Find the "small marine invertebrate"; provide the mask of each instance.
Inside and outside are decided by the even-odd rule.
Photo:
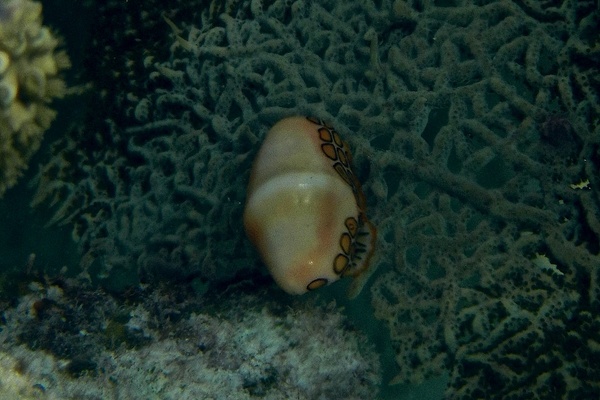
[[[257,248],[278,285],[290,294],[301,294],[338,280],[342,276],[357,275],[368,267],[373,252],[376,230],[365,216],[365,201],[360,184],[351,169],[351,156],[348,148],[334,129],[321,121],[312,118],[290,117],[280,121],[271,128],[255,160],[251,175],[244,217],[244,223],[248,236]]]

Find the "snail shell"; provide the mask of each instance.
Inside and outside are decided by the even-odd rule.
[[[367,268],[373,252],[376,231],[365,215],[365,200],[360,184],[351,169],[351,155],[347,146],[332,127],[315,118],[289,117],[280,121],[270,129],[257,155],[252,168],[244,214],[244,224],[248,237],[257,249],[277,284],[289,294],[301,294],[333,282],[346,275],[357,275]]]

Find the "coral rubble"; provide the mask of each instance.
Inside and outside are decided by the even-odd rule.
[[[0,398],[45,399],[194,399],[220,398],[243,399],[261,398],[274,399],[329,399],[338,397],[357,400],[376,397],[380,380],[378,357],[362,334],[350,327],[338,308],[294,303],[264,302],[269,294],[260,297],[241,293],[223,296],[213,301],[198,301],[189,293],[175,293],[170,289],[145,288],[130,294],[126,299],[113,297],[101,291],[83,289],[75,282],[46,285],[35,282],[29,285],[29,293],[21,298],[16,306],[4,310],[0,336]]]

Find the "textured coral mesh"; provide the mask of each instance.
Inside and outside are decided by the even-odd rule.
[[[173,40],[170,55],[145,61],[149,78],[142,84],[134,80],[124,108],[131,124],[115,118],[110,133],[96,136],[99,146],[78,147],[73,139],[56,145],[56,157],[42,171],[37,201],[62,195],[55,220],[73,223],[84,257],[84,267],[92,266],[110,274],[111,269],[138,270],[149,277],[194,273],[213,281],[260,264],[242,234],[241,211],[251,162],[265,133],[277,120],[290,115],[310,115],[329,121],[351,145],[356,173],[365,190],[368,217],[380,231],[375,271],[367,291],[377,316],[387,325],[398,359],[396,382],[416,381],[448,371],[448,391],[455,397],[520,397],[525,387],[540,397],[569,394],[582,397],[599,388],[596,376],[599,344],[592,334],[600,329],[598,275],[600,234],[598,92],[598,12],[593,2],[473,1],[245,1],[217,2],[197,16],[170,21],[180,37]],[[79,168],[75,173],[63,160],[75,161]]]

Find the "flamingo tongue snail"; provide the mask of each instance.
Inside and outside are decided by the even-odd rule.
[[[376,229],[365,215],[365,198],[360,185],[351,168],[351,155],[348,147],[332,127],[317,119],[296,116],[283,119],[270,129],[257,155],[252,168],[243,220],[248,237],[257,249],[277,284],[285,291],[291,294],[302,294],[331,283],[344,276],[357,276],[367,269],[373,254],[376,235]]]

